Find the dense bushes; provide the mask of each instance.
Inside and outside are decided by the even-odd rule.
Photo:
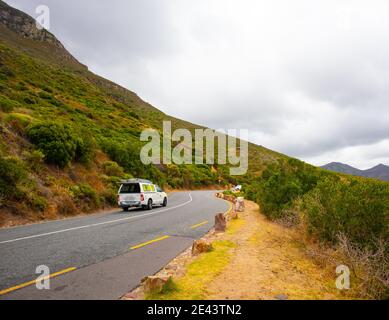
[[[244,197],[249,200],[253,201],[257,201],[258,197],[258,191],[260,188],[260,184],[258,180],[254,179],[251,179],[246,182],[242,184],[242,190],[244,190]]]
[[[24,131],[24,130],[32,121],[33,120],[31,116],[21,113],[9,113],[5,118],[5,122],[8,124],[10,124],[15,127],[16,126],[21,128],[20,131],[20,132]]]
[[[109,176],[119,177],[123,177],[124,176],[124,172],[123,168],[119,166],[116,162],[112,161],[107,161],[102,164],[103,169],[104,173]]]
[[[377,298],[387,298],[389,237],[388,227],[389,211],[389,183],[371,179],[360,178],[332,173],[292,160],[282,162],[277,166],[269,167],[265,170],[261,179],[255,183],[258,187],[257,200],[264,214],[273,219],[292,225],[297,224],[302,221],[308,233],[325,244],[336,245],[337,251],[341,253],[340,263],[348,265],[352,268],[358,284],[361,296],[367,296]],[[252,187],[249,194],[253,195]]]
[[[0,110],[6,112],[11,112],[14,108],[22,106],[19,103],[15,101],[10,99],[7,97],[6,96],[0,95]]]
[[[273,219],[281,219],[299,206],[295,212],[302,212],[304,220],[308,227],[308,231],[324,241],[336,242],[339,234],[344,234],[351,241],[363,247],[369,247],[376,238],[388,238],[387,221],[389,214],[389,183],[379,181],[338,175],[311,166],[296,160],[282,161],[278,166],[270,166],[265,170],[261,179],[258,184],[257,200],[264,214]]]
[[[72,186],[70,190],[71,194],[78,205],[78,207],[82,208],[83,210],[88,211],[92,209],[96,209],[100,204],[100,200],[98,196],[96,191],[89,185],[84,183],[81,184]]]
[[[27,162],[29,167],[35,171],[40,171],[38,170],[42,169],[42,165],[44,161],[44,155],[41,151],[37,150],[35,150],[31,152],[27,151],[24,151],[23,154],[24,157],[26,162]]]
[[[75,160],[79,162],[84,164],[88,164],[92,161],[94,154],[94,150],[95,148],[93,140],[88,134],[84,132],[82,135],[75,138],[76,144],[75,156]]]
[[[109,188],[108,188],[102,192],[101,191],[100,197],[104,204],[110,206],[117,205],[117,188],[113,189],[113,187]]]
[[[113,160],[128,171],[135,174],[141,173],[144,169],[144,165],[141,163],[139,155],[140,149],[136,147],[130,142],[124,143],[118,142],[112,139],[104,139],[101,143],[103,149],[110,157]]]
[[[234,192],[236,191],[226,190],[222,192],[224,193],[223,194],[228,196],[230,195],[236,197],[245,197],[245,193],[240,191]]]
[[[28,137],[43,153],[47,162],[55,164],[62,168],[69,164],[73,159],[82,162],[89,162],[93,155],[93,147],[90,139],[81,138],[67,125],[54,122],[44,122],[32,125],[27,128],[27,133]]]
[[[44,197],[38,195],[33,192],[28,192],[25,200],[28,205],[28,207],[35,211],[43,211],[47,208],[48,204],[48,200]]]
[[[100,143],[103,151],[107,153],[111,159],[118,163],[125,171],[130,173],[133,177],[140,177],[152,180],[152,181],[161,185],[164,185],[166,181],[164,176],[158,168],[152,164],[148,165],[143,164],[140,159],[140,147],[130,142],[119,142],[113,139],[109,139],[105,138]]]
[[[218,183],[218,176],[216,172],[212,172],[211,166],[204,164],[197,165],[193,164],[181,165],[171,164],[167,164],[165,170],[166,181],[172,188],[185,188],[198,187],[209,186],[214,185]]]
[[[257,195],[257,199],[260,204],[264,214],[271,218],[279,218],[283,216],[283,211],[293,205],[293,201],[315,187],[320,174],[317,169],[300,161],[294,159],[290,159],[286,161],[281,161],[279,165],[271,165],[263,172],[261,182],[258,186],[259,190]]]
[[[359,244],[365,247],[371,247],[377,238],[388,238],[388,232],[386,223],[389,216],[389,184],[383,182],[371,180],[362,180],[355,178],[342,179],[337,176],[328,177],[319,182],[315,188],[304,197],[304,210],[307,217],[308,228],[311,233],[319,236],[322,240],[331,241],[335,241],[340,233],[346,235],[351,242]]]
[[[29,138],[44,154],[47,161],[55,164],[61,167],[65,167],[75,156],[77,145],[70,129],[68,126],[54,123],[40,123],[29,128],[27,133]]]

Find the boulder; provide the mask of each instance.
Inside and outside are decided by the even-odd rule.
[[[234,211],[231,211],[230,214],[230,218],[233,219],[238,219],[238,213],[235,209]]]
[[[225,197],[225,199],[233,203],[235,203],[236,199],[235,196],[231,195],[229,195]]]
[[[192,255],[198,255],[198,254],[210,251],[212,248],[212,244],[208,241],[203,239],[199,239],[194,241],[192,247]]]
[[[236,200],[235,206],[235,210],[241,212],[243,212],[245,207],[244,198],[242,197],[238,197]]]
[[[171,276],[166,275],[162,276],[158,276],[154,275],[155,276],[149,276],[145,277],[142,281],[144,292],[148,293],[153,292],[153,293],[157,293],[161,292],[166,283],[171,279]]]
[[[226,219],[223,213],[218,213],[215,217],[215,223],[214,227],[215,231],[220,232],[225,232],[226,228]]]

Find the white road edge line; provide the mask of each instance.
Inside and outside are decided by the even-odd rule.
[[[56,231],[39,234],[23,237],[9,240],[1,241],[0,240],[0,244],[9,243],[18,241],[23,240],[35,238],[60,233],[87,228],[101,225],[113,223],[121,221],[130,220],[141,217],[143,217],[156,214],[174,209],[184,206],[188,204],[193,201],[191,194],[192,193],[188,193],[190,199],[186,202],[178,205],[157,211],[152,212],[134,216],[118,219],[103,222],[86,225],[77,227],[59,230]]]

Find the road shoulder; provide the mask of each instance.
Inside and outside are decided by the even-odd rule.
[[[172,261],[156,275],[164,275],[168,274],[173,276],[173,285],[160,293],[144,294],[141,286],[124,296],[123,299],[253,299],[260,300],[289,299],[350,299],[351,297],[336,289],[335,284],[336,275],[334,270],[317,264],[308,254],[307,245],[298,230],[291,228],[287,228],[269,220],[259,213],[259,208],[254,202],[246,201],[246,211],[240,214],[238,219],[229,221],[227,232],[216,234],[211,231],[205,238],[213,243],[214,250],[192,257],[189,249]]]

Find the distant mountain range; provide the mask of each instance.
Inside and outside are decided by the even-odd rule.
[[[321,167],[321,168],[328,170],[333,171],[340,173],[344,173],[353,175],[358,176],[373,178],[380,179],[380,180],[389,181],[389,166],[384,165],[380,164],[369,169],[363,170],[358,169],[346,164],[341,163],[337,162],[332,162]]]

